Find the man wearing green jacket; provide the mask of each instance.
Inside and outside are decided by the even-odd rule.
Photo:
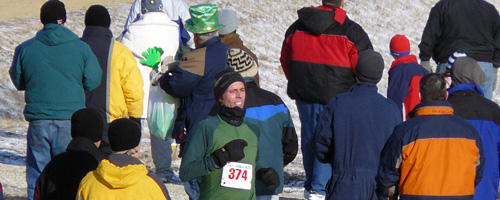
[[[89,46],[71,31],[63,26],[66,19],[66,11],[63,2],[51,0],[41,6],[40,20],[44,26],[42,30],[38,31],[35,37],[24,42],[16,47],[12,65],[9,71],[13,83],[18,90],[24,90],[26,104],[24,110],[25,119],[29,122],[27,137],[26,177],[28,188],[28,199],[32,199],[36,180],[45,166],[52,157],[65,150],[71,139],[70,130],[70,118],[75,111],[85,107],[85,97],[84,90],[92,90],[100,84],[102,71],[96,58]]]
[[[271,168],[261,168],[257,167],[257,153],[258,137],[259,131],[257,126],[244,122],[245,110],[243,109],[246,95],[245,90],[245,82],[241,75],[235,72],[231,68],[227,68],[215,75],[214,94],[220,107],[217,116],[209,117],[195,125],[193,134],[191,134],[186,147],[180,170],[180,177],[182,181],[190,181],[201,176],[200,199],[255,199],[255,179],[258,178],[271,187],[277,187],[279,184],[279,177],[276,171]]]

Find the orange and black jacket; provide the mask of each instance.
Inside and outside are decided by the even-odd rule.
[[[314,103],[327,104],[329,100],[338,94],[348,91],[355,82],[354,71],[358,56],[358,52],[368,49],[373,49],[372,45],[368,36],[361,26],[351,20],[346,16],[346,12],[340,8],[332,8],[325,6],[301,8],[298,12],[299,19],[290,26],[286,33],[282,48],[280,61],[284,72],[288,80],[288,86],[287,93],[293,99],[301,100]]]
[[[482,142],[478,133],[474,126],[465,120],[453,114],[454,110],[448,101],[425,101],[415,107],[410,114],[411,119],[397,126],[382,151],[377,180],[377,193],[380,199],[397,199],[398,194],[401,200],[410,199],[423,199],[427,200],[448,199],[473,199],[475,185],[479,183],[481,179],[485,159]]]

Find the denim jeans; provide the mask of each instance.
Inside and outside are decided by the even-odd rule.
[[[186,182],[184,182],[184,188],[187,195],[188,193],[189,199],[190,200],[198,200],[200,195],[200,191],[201,179],[200,177],[193,180]]]
[[[27,147],[26,170],[26,176],[28,196],[29,200],[33,199],[35,184],[38,177],[48,162],[56,155],[62,152],[64,152],[71,139],[70,130],[71,132],[71,125],[70,120],[34,120],[29,123],[27,138]]]
[[[171,163],[172,159],[171,155],[173,151],[171,146],[173,139],[167,139],[166,141],[159,137],[151,134],[151,150],[154,166],[155,164],[155,174],[160,178],[166,178],[166,181],[170,181],[174,174],[173,170],[171,168]]]
[[[436,71],[436,73],[440,73],[444,71],[449,65],[448,63],[440,63],[442,64],[438,64],[436,67],[435,73]]]
[[[492,99],[494,88],[495,90],[495,86],[497,77],[497,68],[494,68],[492,63],[486,62],[478,62],[479,66],[481,67],[485,74],[485,79],[483,83],[480,86],[484,93],[484,97],[489,98],[487,99]]]
[[[303,158],[303,164],[305,171],[306,176],[306,180],[304,184],[304,188],[309,191],[311,190],[323,195],[327,194],[326,193],[326,185],[328,181],[331,176],[331,166],[328,164],[319,162],[319,161],[314,154],[312,147],[311,141],[310,141],[317,123],[317,119],[324,106],[321,104],[305,102],[305,101],[296,100],[296,103],[301,123],[301,147]]]

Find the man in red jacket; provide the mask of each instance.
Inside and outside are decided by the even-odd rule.
[[[286,33],[282,48],[280,61],[284,72],[288,80],[287,94],[296,101],[302,126],[301,133],[301,145],[306,178],[304,185],[305,191],[305,197],[309,199],[324,199],[326,183],[331,175],[331,169],[328,164],[320,163],[314,155],[309,142],[316,125],[316,119],[326,103],[338,94],[348,91],[355,82],[354,73],[359,51],[373,48],[368,36],[361,26],[349,19],[343,9],[344,0],[323,0],[322,5],[317,7],[308,7],[298,10],[299,19],[290,26]]]

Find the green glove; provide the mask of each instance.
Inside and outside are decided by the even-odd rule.
[[[158,70],[158,65],[161,61],[161,55],[163,54],[163,50],[161,48],[157,47],[152,47],[154,48],[148,48],[146,52],[145,50],[142,54],[146,60],[142,59],[139,62],[142,64],[153,68],[153,70]]]

